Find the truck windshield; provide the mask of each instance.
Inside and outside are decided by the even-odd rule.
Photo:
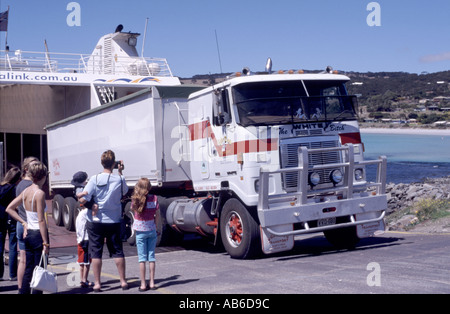
[[[343,81],[312,80],[308,81],[299,81],[262,82],[241,84],[234,87],[233,92],[234,101],[237,107],[239,118],[239,124],[243,126],[260,125],[270,125],[289,124],[307,122],[353,120],[356,118],[356,97],[352,96],[348,96]]]

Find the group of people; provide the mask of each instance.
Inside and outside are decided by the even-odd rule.
[[[19,293],[24,294],[31,293],[30,284],[34,268],[40,261],[43,251],[48,257],[49,249],[49,238],[45,214],[46,210],[45,193],[42,189],[47,177],[47,167],[35,157],[27,157],[24,161],[21,169],[14,167],[9,170],[0,184],[1,190],[0,194],[1,240],[1,277],[3,277],[4,268],[3,261],[3,257],[6,235],[9,234],[9,258],[10,280],[17,280]],[[17,256],[17,245],[19,248],[19,264]]]
[[[78,262],[80,266],[80,287],[92,287],[95,292],[102,292],[101,275],[103,249],[105,241],[111,257],[113,257],[119,274],[121,288],[126,291],[129,287],[125,275],[126,268],[121,235],[123,212],[121,200],[128,191],[128,187],[122,173],[124,166],[122,162],[116,162],[114,151],[108,150],[101,155],[101,163],[103,167],[103,172],[93,176],[86,182],[87,174],[81,171],[74,175],[72,184],[81,184],[81,188],[77,190],[76,195],[79,201],[85,208],[78,214],[76,224],[78,248]],[[17,221],[17,239],[23,229],[24,246],[19,243],[20,252],[24,251],[22,259],[22,252],[20,262],[26,261],[22,269],[23,275],[21,277],[21,266],[17,266],[17,276],[19,293],[39,293],[39,291],[31,291],[30,284],[34,268],[38,265],[43,251],[48,256],[50,247],[48,231],[45,215],[46,210],[45,199],[45,194],[42,187],[46,180],[48,172],[46,166],[35,158],[27,158],[23,165],[23,175],[20,180],[20,168],[18,177],[16,168],[10,169],[1,183],[0,197],[1,201],[0,213],[1,225],[0,235],[3,240],[1,247],[3,248],[7,231],[11,242],[12,237],[9,225],[13,225],[12,221]],[[155,251],[157,236],[157,227],[159,216],[159,206],[157,196],[150,194],[151,186],[150,181],[146,178],[142,178],[136,183],[131,198],[131,207],[134,217],[133,227],[135,231],[141,283],[138,290],[141,292],[156,289],[155,282]],[[94,281],[93,286],[88,280],[88,274],[91,267],[94,275]],[[10,258],[10,277],[15,278],[14,265]],[[147,262],[149,266],[150,280],[146,282],[146,272]],[[3,228],[3,220],[10,222],[7,227]],[[14,245],[10,245],[10,254],[14,254]],[[0,276],[3,275],[3,265],[0,264]],[[117,175],[113,173],[115,168],[119,169]],[[15,191],[6,193],[2,190]],[[3,189],[4,184],[9,188]]]

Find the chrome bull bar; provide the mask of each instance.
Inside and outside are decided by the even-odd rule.
[[[382,156],[375,160],[354,161],[354,144],[348,144],[341,147],[329,148],[309,149],[305,147],[298,147],[298,167],[279,169],[274,171],[267,167],[262,167],[260,171],[258,205],[258,216],[262,227],[272,234],[277,236],[294,235],[315,232],[320,232],[332,229],[376,223],[384,219],[387,205],[387,199],[385,194],[386,180],[387,158]],[[308,178],[308,172],[328,168],[339,168],[344,169],[343,183],[330,188],[316,189],[309,189]],[[311,216],[320,218],[319,210],[328,204],[332,206],[345,206],[344,216],[350,216],[350,222],[310,228],[307,221],[314,220]],[[298,182],[296,191],[269,195],[269,178],[274,175],[294,171],[298,171]],[[323,165],[309,165],[308,154],[325,152],[340,151],[344,154],[343,162]],[[364,182],[355,186],[354,170],[367,165],[377,165],[377,172],[375,182]],[[342,198],[326,203],[314,203],[311,197],[319,195],[329,195],[339,193]],[[303,224],[303,230],[276,231],[271,228],[280,225],[299,223]],[[355,215],[368,213],[370,212],[378,216],[368,219],[357,220]],[[367,191],[369,187],[375,187],[373,191],[361,195],[361,191]],[[315,213],[305,213],[311,211]]]
[[[368,224],[377,223],[384,219],[385,215],[385,211],[382,211],[381,215],[377,218],[373,219],[358,221],[355,220],[354,216],[351,216],[352,221],[347,223],[339,223],[341,224],[327,226],[310,228],[308,227],[302,230],[289,231],[285,232],[279,232],[275,231],[269,227],[266,227],[266,230],[272,234],[277,236],[298,235],[314,232],[321,232],[333,229],[340,228],[355,226],[364,224]]]

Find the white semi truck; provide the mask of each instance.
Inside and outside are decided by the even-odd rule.
[[[357,118],[357,101],[355,96],[348,95],[345,85],[350,79],[329,69],[322,73],[282,72],[272,73],[269,66],[263,74],[254,75],[247,69],[214,86],[204,87],[183,85],[169,86],[155,85],[47,126],[50,179],[50,188],[54,194],[53,215],[71,225],[77,210],[77,203],[72,196],[73,187],[70,182],[74,173],[81,170],[87,172],[90,176],[101,171],[100,154],[110,148],[125,165],[124,176],[131,189],[140,177],[149,177],[153,186],[153,193],[159,196],[163,220],[161,243],[175,234],[196,233],[221,241],[232,258],[249,258],[261,252],[267,254],[289,250],[294,246],[294,236],[307,233],[323,232],[329,241],[338,246],[355,246],[359,239],[383,232],[385,228],[384,219],[387,202],[385,191],[386,158],[382,156],[375,160],[365,160]],[[376,167],[376,175],[370,181],[365,173],[370,164]],[[129,227],[132,221],[128,204],[125,218]]]

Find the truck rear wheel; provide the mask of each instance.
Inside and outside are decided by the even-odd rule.
[[[260,239],[260,233],[258,224],[255,219],[244,205],[238,199],[229,199],[224,206],[220,218],[220,229],[223,246],[232,258],[243,259],[253,257],[261,252]]]
[[[63,223],[62,216],[64,204],[64,199],[62,195],[58,194],[56,194],[53,199],[52,202],[52,216],[54,221],[57,226],[61,226],[65,225]]]

